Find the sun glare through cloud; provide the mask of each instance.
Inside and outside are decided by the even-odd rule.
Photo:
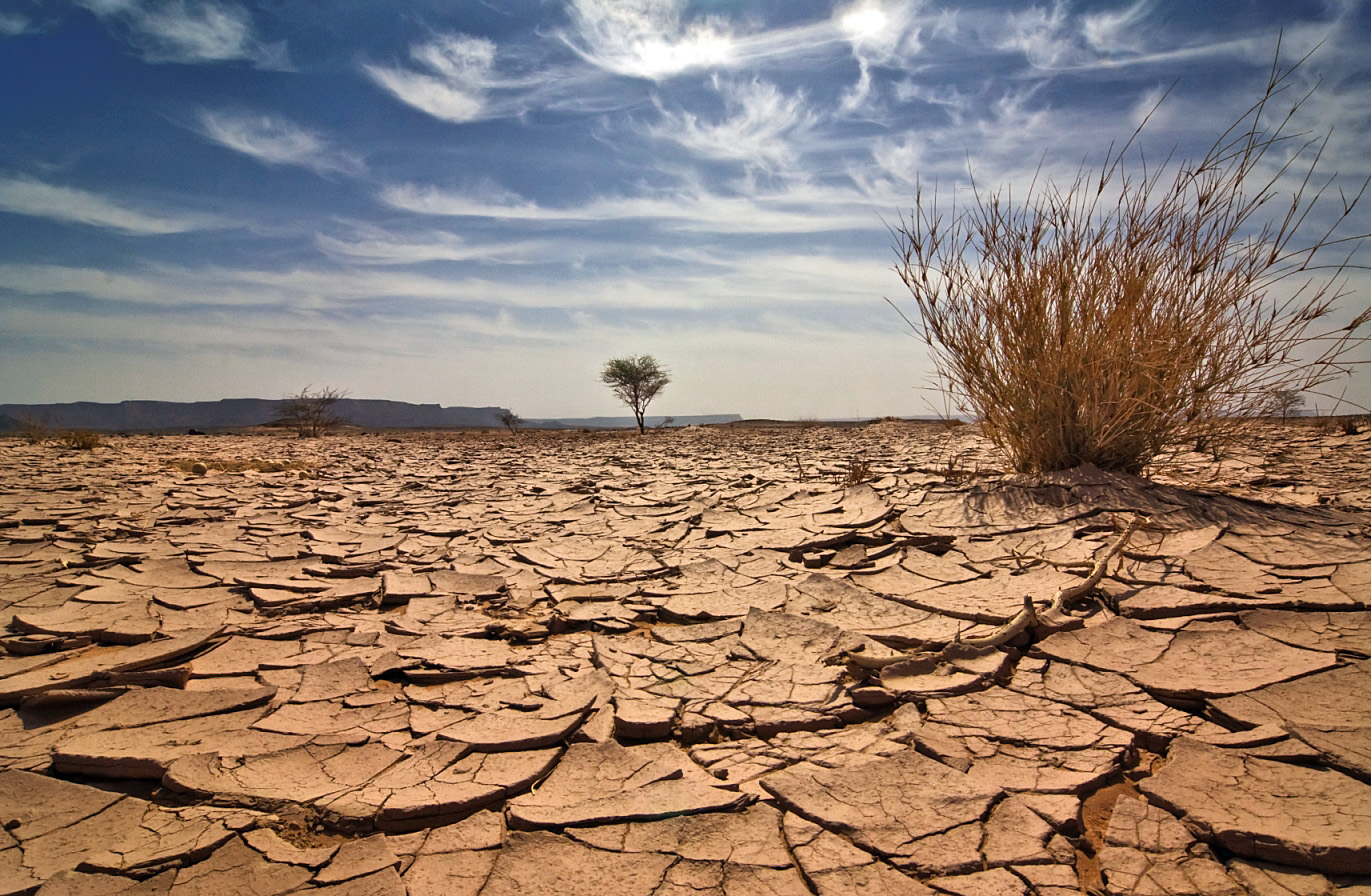
[[[890,23],[889,16],[881,9],[874,5],[861,5],[842,14],[839,20],[841,28],[849,38],[857,40],[870,38],[879,34],[887,28]]]

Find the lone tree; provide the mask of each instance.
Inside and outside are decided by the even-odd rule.
[[[931,349],[938,374],[959,408],[975,416],[1017,472],[1051,471],[1088,463],[1138,474],[1167,446],[1187,442],[1218,445],[1240,420],[1268,412],[1272,394],[1307,392],[1351,371],[1353,350],[1365,344],[1371,309],[1338,312],[1352,253],[1368,236],[1344,234],[1366,183],[1343,194],[1317,173],[1324,140],[1303,138],[1292,123],[1305,98],[1286,99],[1297,66],[1281,67],[1278,48],[1266,90],[1196,161],[1156,164],[1133,151],[1144,122],[1119,151],[1108,153],[1098,174],[1084,168],[1065,186],[1038,178],[1024,197],[976,189],[969,204],[946,215],[936,196],[916,190],[913,211],[892,228],[897,270],[918,311],[904,318]]]
[[[496,419],[508,429],[510,433],[517,433],[524,420],[521,416],[514,412],[506,410],[496,416]]]
[[[343,391],[326,387],[315,390],[308,385],[303,390],[282,400],[278,422],[295,430],[299,437],[318,437],[338,427],[345,420],[333,410],[333,406],[347,394]]]
[[[1286,388],[1273,388],[1271,392],[1271,405],[1273,410],[1280,414],[1282,423],[1286,423],[1289,416],[1296,414],[1305,405],[1305,399],[1298,390]]]
[[[645,431],[644,416],[648,405],[670,381],[669,372],[650,354],[609,360],[601,371],[601,379],[623,403],[632,409],[640,434]]]

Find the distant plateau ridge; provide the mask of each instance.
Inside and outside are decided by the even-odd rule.
[[[49,429],[86,429],[102,431],[133,432],[233,429],[268,425],[280,418],[280,400],[242,398],[195,402],[177,402],[134,400],[115,403],[81,402],[54,404],[0,404],[0,431],[15,431],[31,421]],[[508,410],[500,407],[446,407],[436,404],[415,404],[399,401],[343,398],[332,409],[350,425],[366,428],[424,429],[501,426],[499,417]],[[635,425],[632,417],[597,417],[593,418],[527,420],[523,425],[530,428],[623,428]],[[676,417],[674,426],[740,421],[740,414]],[[665,418],[647,418],[648,425],[660,425]]]

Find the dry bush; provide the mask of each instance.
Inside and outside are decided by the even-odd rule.
[[[1314,185],[1322,143],[1290,133],[1301,98],[1274,127],[1268,120],[1300,63],[1282,69],[1278,52],[1263,97],[1221,135],[1198,162],[1129,165],[1145,121],[1116,154],[1111,146],[1098,173],[1084,168],[1066,188],[1035,180],[1023,205],[976,189],[972,205],[947,217],[920,186],[910,215],[892,228],[898,271],[919,312],[905,318],[932,350],[937,372],[960,410],[974,415],[1017,472],[1037,472],[1091,464],[1139,474],[1168,444],[1221,445],[1239,420],[1265,412],[1276,389],[1303,393],[1348,373],[1348,351],[1364,342],[1370,308],[1343,325],[1332,321],[1351,254],[1323,261],[1333,251],[1356,249],[1366,236],[1339,236],[1360,195],[1339,195],[1338,206],[1321,219],[1329,184]],[[1273,221],[1262,223],[1258,214],[1278,205]],[[1294,180],[1293,192],[1282,197],[1281,186]]]
[[[19,435],[30,445],[41,445],[51,437],[48,428],[41,422],[29,418],[25,418],[20,421]]]
[[[97,433],[87,430],[70,430],[59,433],[56,439],[58,445],[65,448],[76,450],[92,450],[101,446],[103,442]]]
[[[347,392],[326,387],[315,390],[308,386],[300,392],[282,400],[278,424],[293,428],[301,438],[322,436],[343,424],[346,420],[334,412],[333,405],[346,396]]]

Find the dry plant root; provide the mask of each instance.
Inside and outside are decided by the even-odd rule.
[[[1009,621],[988,634],[971,638],[962,638],[937,650],[914,650],[895,656],[867,656],[859,651],[844,651],[831,659],[834,664],[844,662],[861,669],[879,670],[892,665],[918,659],[935,659],[947,650],[987,650],[1008,644],[1023,633],[1037,627],[1042,614],[1063,612],[1076,600],[1092,591],[1102,580],[1109,564],[1122,553],[1136,531],[1145,521],[1143,517],[1135,514],[1128,524],[1103,555],[1090,564],[1090,573],[1079,582],[1062,588],[1041,610],[1036,607],[1031,595],[1025,595],[1023,608]]]

